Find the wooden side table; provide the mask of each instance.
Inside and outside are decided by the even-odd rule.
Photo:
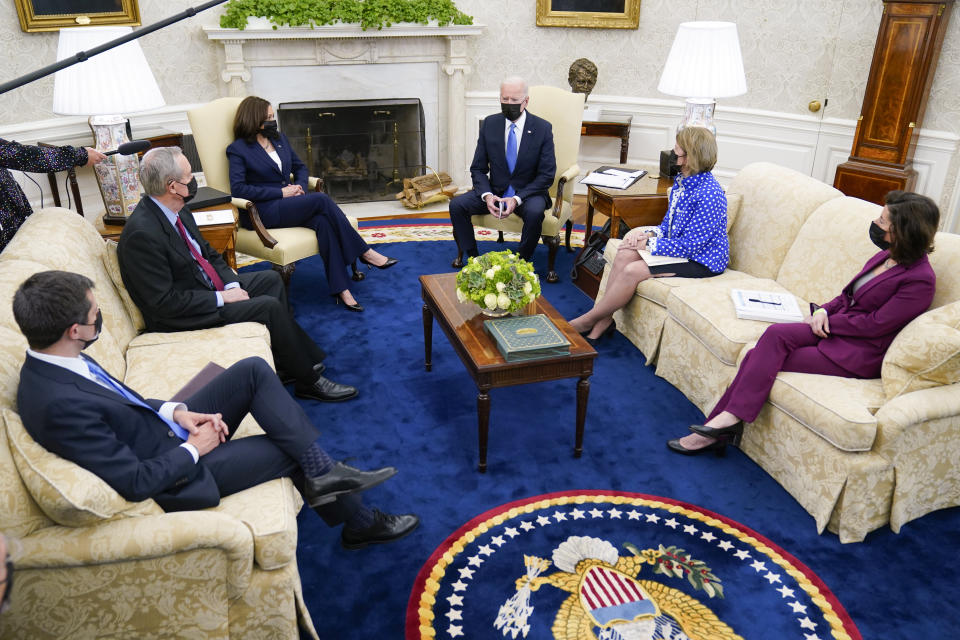
[[[606,188],[589,185],[587,197],[586,242],[593,233],[593,218],[595,210],[609,217],[611,222],[611,238],[618,238],[619,220],[623,219],[630,227],[659,224],[667,211],[668,203],[668,193],[673,184],[673,179],[660,177],[651,171],[629,188],[623,190]]]
[[[627,162],[632,115],[619,115],[613,114],[601,116],[600,120],[591,121],[583,120],[581,127],[581,136],[594,137],[612,137],[621,139],[620,157],[619,161],[621,165]]]
[[[236,255],[236,242],[238,211],[233,205],[228,203],[194,210],[194,216],[201,234],[211,247],[223,256],[227,264],[233,269],[237,270]],[[234,223],[213,224],[201,225],[203,212],[227,209],[233,210]],[[105,240],[118,240],[123,230],[123,225],[104,224],[102,217],[97,222],[96,227],[98,231]]]

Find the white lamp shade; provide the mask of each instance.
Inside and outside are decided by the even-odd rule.
[[[86,115],[123,114],[159,108],[166,104],[138,42],[133,40],[57,72],[55,76],[53,107],[55,113],[65,115]],[[131,27],[78,27],[60,29],[57,57],[58,61],[75,56],[79,51],[86,51],[131,32]]]
[[[746,83],[736,23],[699,21],[680,23],[658,86],[660,92],[673,96],[713,98],[736,96],[746,93]]]

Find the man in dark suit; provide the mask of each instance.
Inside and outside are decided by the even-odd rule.
[[[518,253],[522,258],[530,260],[538,242],[546,209],[552,205],[548,192],[556,174],[556,164],[552,128],[549,122],[526,111],[528,100],[528,86],[522,78],[505,79],[500,86],[501,113],[488,116],[482,123],[471,170],[473,190],[455,197],[450,203],[450,216],[458,246],[469,256],[478,256],[471,216],[489,213],[501,219],[516,214],[524,220]]]
[[[395,540],[415,529],[419,521],[415,515],[391,515],[366,508],[355,494],[379,484],[395,474],[393,466],[366,472],[332,460],[319,443],[319,433],[297,403],[287,394],[275,373],[262,358],[249,358],[236,363],[182,403],[146,400],[117,380],[80,352],[98,338],[103,320],[92,291],[93,283],[83,275],[60,271],[44,271],[27,278],[15,292],[13,314],[30,347],[23,365],[16,402],[26,430],[40,445],[98,475],[128,501],[153,499],[166,511],[201,509],[217,505],[221,498],[275,478],[292,477],[307,501],[330,525],[346,523],[340,538],[347,549]],[[266,434],[231,440],[232,430],[250,412]]]
[[[149,151],[142,159],[140,177],[146,193],[126,223],[118,244],[118,258],[123,281],[131,297],[142,312],[147,329],[153,331],[173,331],[197,329],[248,321],[264,323],[270,332],[272,348],[279,375],[285,382],[294,381],[297,396],[332,402],[347,400],[357,396],[357,388],[336,383],[323,376],[325,354],[296,322],[292,316],[281,277],[274,271],[236,274],[228,267],[219,253],[212,249],[200,233],[186,204],[197,190],[188,160],[177,147],[161,147]]]

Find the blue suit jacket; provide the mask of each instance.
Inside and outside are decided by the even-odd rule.
[[[195,464],[191,455],[185,448],[179,446],[182,442],[154,412],[127,400],[118,394],[64,368],[28,356],[22,366],[17,398],[19,411],[26,429],[37,442],[50,451],[81,466],[100,477],[127,500],[136,501],[152,498],[166,511],[201,509],[217,505],[221,495],[211,472],[203,464]],[[146,403],[158,410],[163,401],[148,399]]]
[[[885,249],[873,256],[837,297],[823,305],[828,313],[830,337],[819,341],[818,350],[834,362],[851,372],[866,378],[879,377],[884,354],[900,330],[930,307],[935,293],[936,276],[926,255],[911,265],[898,265],[871,279],[854,294],[853,285],[862,275],[875,268],[890,255]]]
[[[280,139],[274,142],[275,149],[281,160],[282,168],[278,168],[276,163],[256,141],[250,142],[238,138],[227,147],[226,152],[229,163],[229,174],[232,196],[254,201],[261,216],[268,219],[279,219],[279,205],[282,198],[282,187],[292,184],[299,184],[307,194],[308,190],[308,172],[307,168],[291,147],[287,138],[281,132]],[[295,179],[290,180],[291,173]]]
[[[486,117],[482,122],[474,158],[471,165],[471,172],[474,189],[478,197],[487,191],[501,197],[509,185],[513,185],[516,194],[523,200],[535,195],[544,196],[548,208],[553,204],[547,192],[553,183],[557,171],[551,123],[528,112],[518,151],[517,161],[513,174],[509,172],[506,161],[505,136],[505,116],[501,113]]]

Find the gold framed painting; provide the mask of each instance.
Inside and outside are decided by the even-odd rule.
[[[639,23],[640,0],[537,0],[536,22],[538,26],[561,27],[611,28],[636,29]]]
[[[127,26],[137,26],[141,24],[139,9],[137,0],[15,0],[21,28],[25,32],[55,31],[65,27],[88,26],[94,25]]]

